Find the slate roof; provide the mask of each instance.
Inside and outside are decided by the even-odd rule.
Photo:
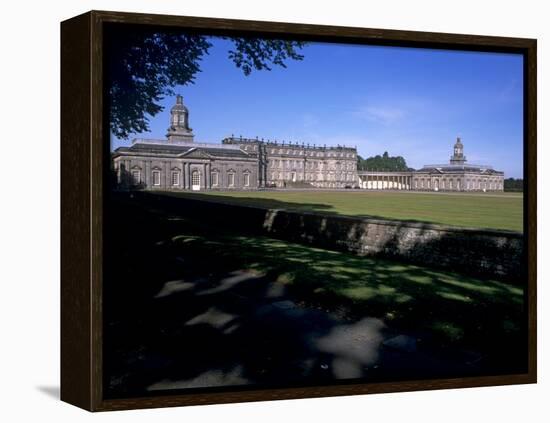
[[[140,143],[138,144],[134,144],[129,147],[120,147],[115,150],[115,152],[142,153],[161,154],[174,155],[178,155],[189,151],[193,147],[177,145],[173,145],[165,144],[167,145],[157,144],[144,144]]]
[[[150,154],[167,156],[171,157],[175,157],[189,153],[197,152],[202,153],[208,156],[224,158],[241,158],[244,159],[252,157],[241,149],[236,149],[220,148],[214,144],[212,147],[207,147],[203,145],[194,147],[189,145],[178,145],[155,143],[136,143],[128,147],[120,147],[115,150],[114,154]]]
[[[453,174],[464,173],[466,172],[471,173],[475,173],[491,175],[498,175],[503,174],[503,172],[497,171],[490,167],[477,165],[428,165],[414,172],[419,173],[430,173]]]

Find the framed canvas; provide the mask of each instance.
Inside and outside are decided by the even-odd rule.
[[[94,411],[531,383],[536,383],[536,40],[513,38],[94,11],[61,22],[61,400]]]

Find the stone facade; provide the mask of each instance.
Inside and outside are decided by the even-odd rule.
[[[343,188],[357,185],[357,153],[355,148],[341,146],[333,147],[286,143],[266,142],[262,140],[230,137],[223,139],[221,144],[199,143],[194,142],[194,135],[189,125],[189,112],[183,103],[182,96],[177,96],[176,103],[171,109],[170,123],[165,140],[143,139],[135,139],[130,147],[119,147],[112,153],[113,167],[117,177],[118,188],[124,189],[166,190],[255,189],[263,187],[293,187]]]
[[[494,170],[491,166],[483,165],[466,164],[466,158],[463,152],[464,147],[461,140],[457,138],[449,164],[424,165],[421,169],[408,172],[391,172],[359,171],[358,174],[360,187],[367,189],[400,189],[420,191],[503,191],[504,172]]]
[[[244,190],[257,188],[257,160],[251,157],[237,147],[214,145],[210,144],[182,143],[175,145],[168,145],[164,142],[154,142],[154,140],[135,140],[131,147],[122,147],[116,150],[113,156],[113,162],[119,187],[126,189],[169,190],[239,189]]]
[[[196,143],[189,122],[189,111],[183,103],[182,97],[178,95],[175,104],[171,109],[170,123],[165,140],[135,139],[130,147],[119,147],[111,154],[119,188],[126,189],[166,190],[255,189],[267,187],[288,188],[351,188],[432,191],[503,191],[504,173],[487,166],[466,164],[463,144],[458,137],[449,164],[435,165],[425,165],[422,169],[400,172],[357,171],[357,148],[342,146],[321,146],[305,144],[266,141],[233,136],[223,139],[221,144]]]
[[[242,190],[258,188],[258,165],[256,157],[249,154],[236,145],[211,144],[194,142],[194,135],[189,125],[189,113],[179,95],[171,111],[170,123],[165,140],[135,139],[130,147],[121,147],[116,149],[112,156],[114,170],[117,176],[118,187],[123,189],[174,190],[233,189]]]
[[[246,152],[258,158],[259,173],[260,177],[259,187],[293,187],[340,188],[357,186],[357,153],[356,148],[341,146],[332,147],[322,146],[312,146],[306,144],[267,142],[256,139],[229,137],[221,141],[225,145],[237,145]]]

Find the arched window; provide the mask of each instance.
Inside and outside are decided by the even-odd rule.
[[[217,171],[213,171],[211,175],[212,182],[212,186],[216,186],[215,187],[219,186],[219,172]]]
[[[161,174],[160,170],[153,170],[152,173],[153,185],[156,186],[160,186],[161,184]]]
[[[172,186],[179,186],[180,182],[180,172],[178,171],[172,171],[171,176],[171,182]]]
[[[141,183],[141,171],[139,170],[132,170],[131,174],[132,176],[132,181],[131,181],[133,185],[137,185]]]
[[[234,187],[235,185],[235,173],[233,172],[229,172],[228,175],[228,187]]]
[[[245,172],[243,176],[244,176],[244,185],[245,187],[249,187],[250,185],[250,174],[249,172]]]

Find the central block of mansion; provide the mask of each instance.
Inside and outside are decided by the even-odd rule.
[[[111,155],[119,189],[174,190],[212,190],[221,189],[252,190],[265,187],[290,188],[290,187],[387,189],[469,191],[503,190],[503,173],[486,166],[466,165],[462,142],[458,139],[449,165],[430,165],[416,171],[394,172],[357,171],[357,148],[341,146],[332,147],[304,144],[271,142],[263,140],[231,137],[223,139],[221,144],[195,142],[193,132],[189,125],[189,111],[183,103],[182,97],[178,95],[170,115],[170,124],[165,139],[134,139],[130,147],[119,147]]]

